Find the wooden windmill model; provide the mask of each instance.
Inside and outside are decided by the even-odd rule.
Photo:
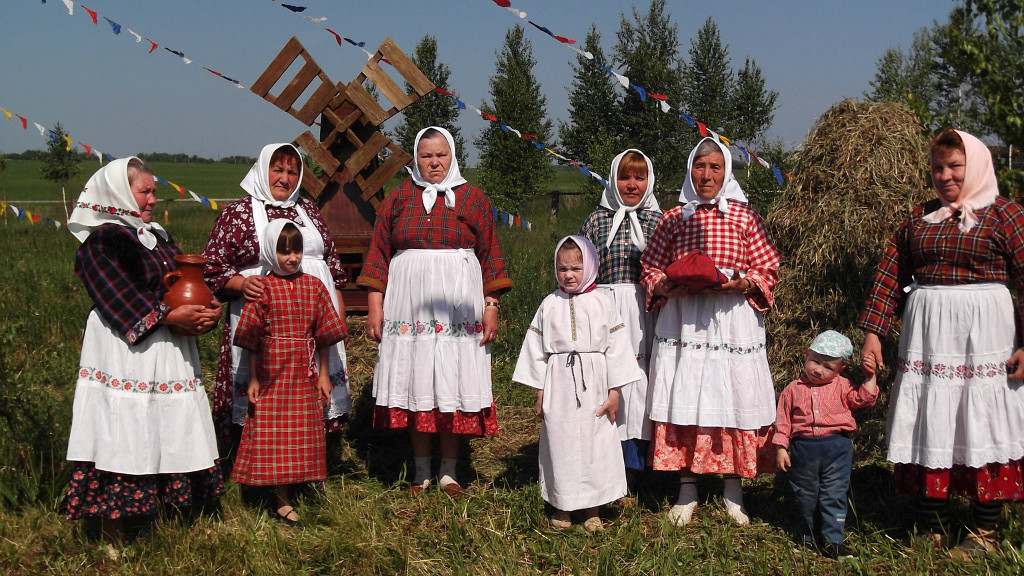
[[[378,126],[430,91],[436,88],[388,36],[354,79],[346,85],[332,82],[296,38],[292,37],[253,85],[252,91],[308,126],[321,118],[320,139],[307,130],[292,142],[320,166],[321,174],[304,168],[301,184],[317,202],[350,280],[354,280],[361,270],[372,234],[376,207],[384,198],[384,186],[412,157],[379,131]],[[366,293],[351,283],[344,293],[347,309],[366,311]],[[270,93],[287,71],[302,61],[294,77],[275,95]],[[411,95],[381,68],[382,61],[390,65],[412,90]],[[385,110],[363,85],[368,79],[391,107]],[[297,104],[297,100],[318,83],[304,103]]]

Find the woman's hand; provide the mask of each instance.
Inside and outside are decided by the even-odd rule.
[[[255,301],[261,297],[265,288],[263,276],[253,275],[245,277],[244,278],[241,285],[241,292],[247,301]]]
[[[791,465],[791,461],[790,456],[787,449],[782,447],[777,447],[777,466],[780,471],[786,472]]]
[[[366,326],[366,330],[368,337],[379,343],[382,337],[383,317],[383,293],[371,289],[368,293],[368,308]]]
[[[706,288],[704,292],[720,294],[749,293],[757,288],[756,284],[748,278],[740,277],[738,270],[730,280],[718,286]]]
[[[481,338],[480,345],[483,346],[495,340],[497,335],[498,323],[498,306],[485,306],[481,322],[483,326],[483,333]]]
[[[258,403],[259,397],[259,390],[260,386],[258,381],[255,377],[251,377],[247,390],[247,394],[248,400],[252,405]]]
[[[1024,380],[1024,347],[1015,351],[1008,363],[1008,369],[1013,370],[1009,375],[1009,379],[1020,380]]]
[[[198,335],[210,330],[215,326],[221,315],[221,307],[218,303],[217,308],[209,308],[199,305],[183,305],[171,310],[160,323],[174,325],[190,335]]]
[[[543,408],[542,410],[543,402],[543,389],[539,389],[537,392],[537,400],[535,406],[535,411],[538,416],[543,416]]]
[[[680,286],[666,276],[665,276],[654,285],[653,290],[653,294],[658,297],[662,297],[669,298],[685,296],[688,292],[684,286]]]
[[[215,300],[214,299],[211,306],[208,307],[203,311],[212,315],[212,322],[209,323],[208,327],[202,330],[199,334],[204,334],[214,329],[222,316],[223,312],[223,307],[221,303]]]
[[[619,405],[620,393],[620,389],[617,388],[609,390],[608,397],[596,414],[597,417],[607,414],[611,422],[615,423],[617,413]]]
[[[878,367],[884,367],[881,344],[879,336],[875,333],[871,332],[867,332],[861,354],[861,368],[863,372],[869,375],[875,374]],[[1014,356],[1015,358],[1019,352],[1024,358],[1024,352],[1019,350]]]

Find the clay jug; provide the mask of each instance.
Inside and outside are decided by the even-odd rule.
[[[163,276],[163,283],[168,289],[163,298],[163,302],[173,309],[185,304],[194,304],[212,308],[214,299],[213,295],[205,283],[203,277],[203,268],[208,259],[198,254],[180,254],[173,257],[177,265],[177,269],[168,273]],[[178,279],[171,284],[170,280],[175,277]]]

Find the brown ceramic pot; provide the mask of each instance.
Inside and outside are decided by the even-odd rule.
[[[180,254],[173,257],[177,265],[177,269],[164,275],[163,280],[164,285],[168,289],[162,301],[173,309],[186,304],[193,304],[208,307],[213,307],[214,298],[212,293],[203,280],[203,268],[208,259],[198,254]],[[177,278],[172,285],[171,278]]]

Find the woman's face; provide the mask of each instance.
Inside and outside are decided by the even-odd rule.
[[[448,174],[452,159],[451,150],[444,135],[438,134],[429,138],[423,138],[418,142],[416,162],[421,175],[428,182],[433,184],[442,182]]]
[[[280,201],[287,200],[295,189],[298,183],[300,172],[297,160],[291,156],[284,155],[271,160],[269,168],[269,184],[271,193],[274,199]]]
[[[722,188],[725,172],[725,162],[724,155],[720,152],[713,152],[693,161],[690,177],[695,190],[700,198],[704,200],[712,200]]]
[[[935,191],[939,197],[949,204],[957,201],[961,193],[966,171],[966,158],[964,152],[957,149],[944,148],[933,151],[931,158],[931,174]]]
[[[152,219],[153,209],[157,201],[155,194],[155,184],[153,175],[142,172],[137,172],[130,184],[131,191],[140,211],[141,218],[145,223],[149,223]]]
[[[617,187],[620,198],[625,206],[634,206],[639,203],[646,193],[648,184],[647,179],[647,174],[627,173],[619,172],[617,179]]]

